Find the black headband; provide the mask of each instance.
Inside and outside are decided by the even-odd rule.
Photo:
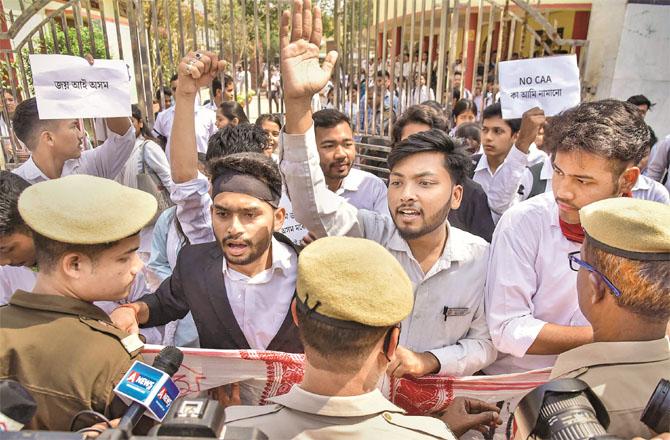
[[[212,182],[212,200],[220,193],[227,192],[246,194],[269,203],[272,207],[277,208],[282,194],[276,192],[268,184],[257,178],[249,174],[232,169],[226,168],[224,172],[216,177]]]

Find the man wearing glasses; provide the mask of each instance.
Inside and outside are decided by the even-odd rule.
[[[593,341],[593,330],[580,311],[575,284],[577,276],[566,263],[568,254],[579,250],[584,237],[579,215],[580,209],[600,200],[628,196],[641,171],[636,165],[645,152],[650,138],[650,131],[635,106],[615,99],[583,103],[552,118],[545,128],[545,145],[552,154],[553,175],[551,191],[510,208],[502,217],[493,236],[485,295],[485,307],[492,340],[499,353],[498,360],[484,370],[488,374],[503,374],[553,366],[557,355]]]
[[[670,316],[670,207],[656,202],[626,198],[613,198],[594,203],[580,210],[581,224],[585,232],[585,239],[580,252],[569,253],[570,268],[577,273],[577,289],[580,309],[592,326],[594,342],[565,352],[558,356],[551,377],[576,377],[586,382],[600,398],[609,412],[611,423],[607,433],[620,438],[653,437],[652,433],[640,420],[641,414],[661,377],[668,377],[670,370],[670,346],[666,330]]]

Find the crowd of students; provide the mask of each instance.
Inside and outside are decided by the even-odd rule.
[[[613,99],[582,103],[548,119],[538,107],[527,111],[520,120],[505,120],[497,102],[481,110],[469,99],[454,105],[453,127],[441,109],[430,103],[411,105],[392,123],[388,182],[356,167],[356,123],[335,108],[312,112],[312,99],[329,81],[338,55],[332,52],[319,64],[320,14],[305,1],[283,16],[281,32],[284,115],[262,115],[251,125],[239,104],[225,100],[230,81],[218,82],[223,66],[214,53],[190,52],[180,63],[170,89],[174,105],[159,113],[151,133],[141,112],[134,106],[131,118],[105,119],[107,137],[98,147],[81,152],[84,133],[76,119],[40,120],[34,97],[17,104],[11,127],[31,157],[12,172],[0,171],[0,294],[4,307],[0,309],[0,378],[17,379],[38,395],[39,410],[32,428],[64,429],[74,411],[89,408],[117,417],[110,389],[86,380],[90,371],[73,371],[70,383],[39,371],[55,355],[50,347],[66,348],[73,337],[81,341],[70,360],[92,355],[109,385],[138,357],[141,344],[127,336],[142,333],[147,342],[218,349],[255,349],[307,354],[305,385],[289,398],[275,400],[291,414],[231,412],[231,419],[273,428],[303,411],[334,419],[319,425],[355,425],[354,417],[371,419],[357,427],[365,433],[390,425],[420,435],[447,438],[452,434],[425,421],[380,417],[394,405],[377,400],[363,411],[314,396],[367,396],[383,377],[514,373],[561,365],[556,375],[581,374],[594,388],[605,379],[610,387],[600,395],[615,421],[609,433],[623,437],[651,434],[638,417],[659,378],[669,371],[670,262],[669,196],[655,163],[668,141],[657,142],[645,177],[640,166],[654,145],[653,135],[637,105]],[[173,206],[160,206],[141,184],[147,173]],[[634,392],[598,367],[625,364],[618,370],[637,384]],[[205,86],[214,90],[209,107],[198,104],[198,91]],[[293,437],[311,426],[298,421],[282,432]],[[489,424],[499,423],[495,408],[486,409]],[[324,414],[317,409],[330,401],[333,407]],[[342,388],[323,384],[328,376]],[[343,236],[359,238],[353,241],[332,239]]]

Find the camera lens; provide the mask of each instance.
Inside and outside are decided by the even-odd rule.
[[[593,438],[607,435],[605,430],[598,420],[596,413],[588,398],[581,392],[574,393],[548,393],[545,397],[544,405],[540,408],[539,425],[548,427],[548,437],[554,440],[572,440]]]

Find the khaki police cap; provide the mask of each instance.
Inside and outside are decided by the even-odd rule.
[[[580,221],[590,244],[614,255],[636,260],[670,260],[670,206],[652,201],[623,197],[606,199],[587,205],[580,210]]]
[[[377,327],[390,326],[400,322],[411,312],[413,305],[413,287],[403,268],[389,252],[377,243],[367,239],[346,237],[327,237],[314,241],[301,252],[298,263],[297,287],[298,305],[316,316],[325,317],[336,325],[348,322]]]
[[[21,217],[31,229],[48,238],[59,242],[75,244],[99,244],[117,241],[137,233],[154,217],[157,209],[157,199],[148,193],[127,187],[108,179],[86,175],[72,175],[34,184],[23,191],[18,202],[18,207]]]

